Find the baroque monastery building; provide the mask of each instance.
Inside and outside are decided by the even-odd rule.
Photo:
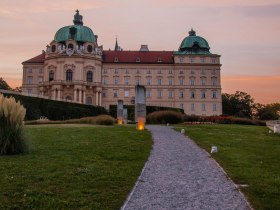
[[[97,41],[97,37],[89,27],[83,25],[83,19],[78,10],[74,16],[74,25],[67,26],[63,27],[56,32],[54,39],[40,55],[23,62],[23,82],[22,89],[24,93],[31,95],[35,95],[55,100],[66,100],[79,103],[102,106],[108,109],[110,104],[117,104],[117,99],[122,99],[125,104],[133,104],[135,100],[135,85],[140,84],[146,86],[146,97],[147,105],[161,106],[183,108],[186,114],[205,115],[222,115],[220,67],[220,55],[212,54],[208,43],[204,38],[197,36],[195,31],[192,28],[188,35],[182,42],[178,51],[149,51],[148,45],[142,45],[139,51],[126,51],[121,49],[116,40],[116,45],[114,50],[103,50],[103,47],[98,45]]]

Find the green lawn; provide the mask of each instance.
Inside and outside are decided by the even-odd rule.
[[[280,135],[267,133],[269,128],[257,126],[235,125],[191,125],[187,126],[183,125],[177,125],[176,129],[186,128],[186,134],[190,137],[200,146],[210,152],[212,144],[218,146],[218,153],[212,155],[220,164],[236,184],[245,184],[249,187],[242,187],[241,189],[247,197],[249,201],[255,209],[280,209]]]
[[[0,209],[48,209],[120,209],[140,173],[143,166],[149,155],[152,143],[150,134],[146,131],[140,132],[135,130],[135,126],[83,126],[69,125],[65,126],[61,125],[43,125],[39,126],[26,126],[25,131],[30,149],[27,154],[10,156],[0,156]]]

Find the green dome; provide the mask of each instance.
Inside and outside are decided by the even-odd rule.
[[[203,38],[199,36],[196,36],[196,33],[192,28],[190,32],[189,31],[189,36],[184,39],[181,44],[179,48],[179,52],[183,52],[193,54],[201,54],[199,53],[206,54],[211,52],[209,52],[210,48],[208,42]]]
[[[54,41],[59,42],[64,42],[70,39],[72,39],[78,42],[96,42],[95,37],[93,32],[89,27],[83,26],[82,16],[80,14],[79,16],[79,11],[77,10],[75,15],[74,16],[74,25],[68,26],[63,27],[58,30],[55,35],[54,40]]]

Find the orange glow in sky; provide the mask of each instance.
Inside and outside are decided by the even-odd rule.
[[[139,50],[141,44],[148,44],[150,50],[177,50],[182,40],[188,35],[188,31],[193,27],[197,34],[205,38],[209,42],[211,53],[221,54],[222,70],[222,92],[232,93],[237,90],[246,92],[252,95],[257,102],[265,103],[280,102],[280,41],[279,37],[280,31],[280,0],[227,0],[198,0],[194,1],[180,0],[143,0],[139,1],[123,0],[119,1],[113,0],[61,0],[57,1],[53,0],[48,1],[42,0],[0,0],[0,23],[1,27],[0,38],[0,75],[13,87],[21,85],[22,75],[22,62],[39,54],[52,41],[57,30],[64,26],[72,24],[74,10],[79,9],[84,21],[84,25],[89,26],[98,36],[98,44],[103,45],[103,49],[113,49],[116,35],[120,46],[125,50]]]

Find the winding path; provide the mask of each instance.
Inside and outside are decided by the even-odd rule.
[[[243,195],[238,190],[232,181],[227,178],[223,171],[210,156],[210,155],[200,148],[192,141],[183,135],[166,126],[158,126],[147,126],[147,129],[151,131],[154,143],[152,152],[133,190],[122,208],[124,210],[137,210],[141,209],[150,210],[175,210],[216,209],[250,209]]]

